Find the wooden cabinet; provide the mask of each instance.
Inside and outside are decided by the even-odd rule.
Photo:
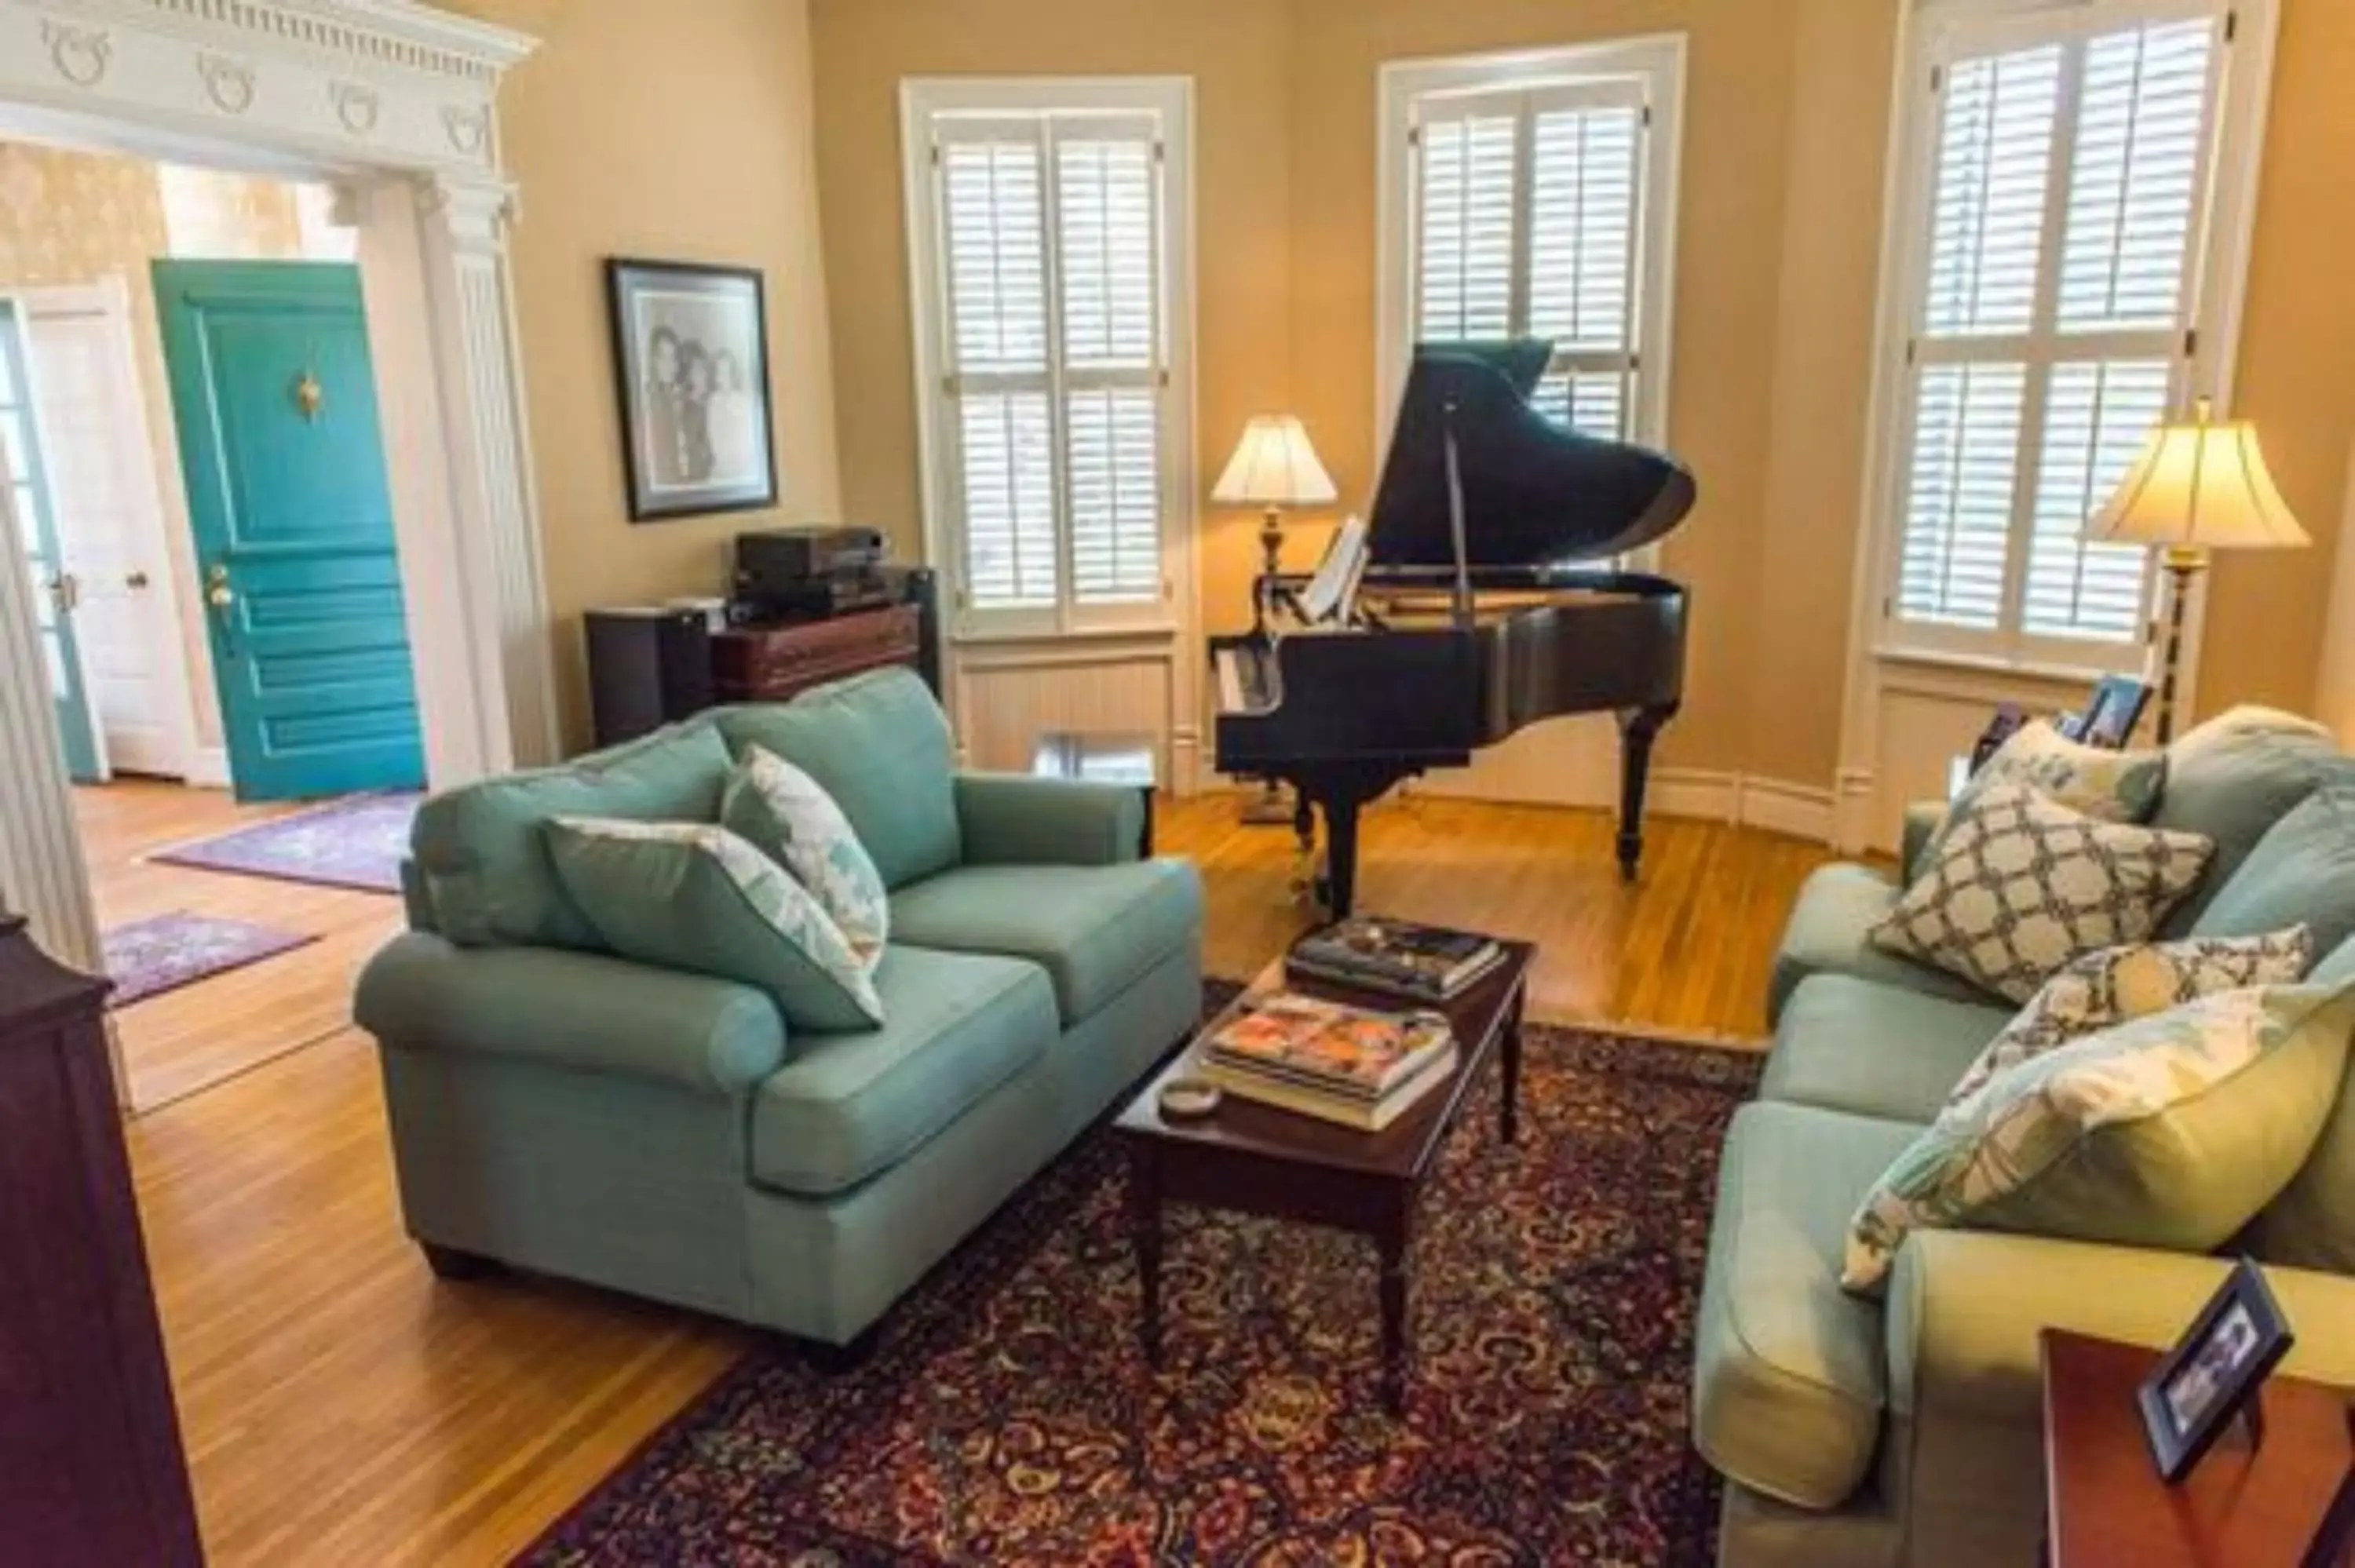
[[[923,663],[922,615],[919,606],[908,604],[827,620],[785,625],[741,627],[712,636],[712,666],[716,695],[723,703],[786,701],[809,688],[873,669],[900,664],[921,670]]]
[[[109,1066],[102,1017],[105,983],[59,967],[35,948],[19,917],[0,916],[0,1560],[28,1564],[196,1564],[203,1560]]]

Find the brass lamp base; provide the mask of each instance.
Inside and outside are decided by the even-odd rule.
[[[2170,578],[2170,602],[2168,636],[2164,654],[2156,734],[2158,743],[2164,747],[2174,738],[2179,664],[2189,597],[2196,576],[2206,570],[2210,561],[2206,550],[2191,546],[2170,546],[2164,551],[2161,561]]]

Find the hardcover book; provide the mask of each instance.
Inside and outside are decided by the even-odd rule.
[[[1504,947],[1491,937],[1374,916],[1358,916],[1302,938],[1288,955],[1287,967],[1302,975],[1400,993],[1418,1000],[1446,1001],[1459,994],[1497,965],[1504,956]]]

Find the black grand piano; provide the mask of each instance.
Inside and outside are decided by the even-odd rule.
[[[1672,458],[1634,446],[1582,436],[1544,417],[1529,401],[1552,352],[1544,342],[1424,345],[1417,350],[1368,528],[1368,558],[1352,613],[1332,624],[1210,641],[1220,705],[1216,734],[1218,768],[1231,776],[1288,780],[1299,792],[1304,830],[1312,806],[1326,825],[1327,906],[1337,918],[1352,907],[1359,810],[1399,782],[1429,768],[1466,765],[1474,753],[1549,716],[1606,711],[1616,715],[1623,742],[1617,854],[1624,877],[1635,877],[1642,853],[1642,813],[1653,741],[1681,705],[1688,596],[1682,585],[1647,573],[1580,568],[1655,542],[1682,523],[1697,498],[1694,477]],[[1270,599],[1284,599],[1300,581],[1290,577],[1258,585]]]

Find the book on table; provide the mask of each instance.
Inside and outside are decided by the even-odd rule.
[[[1200,1075],[1239,1097],[1367,1130],[1377,1130],[1401,1114],[1452,1071],[1458,1057],[1446,1019],[1435,1013],[1387,1013],[1284,991],[1255,1000],[1200,1045],[1196,1057]]]
[[[1287,957],[1287,969],[1302,976],[1390,992],[1420,1001],[1443,1001],[1460,994],[1498,965],[1506,951],[1495,938],[1377,916],[1355,916],[1299,938]]]

